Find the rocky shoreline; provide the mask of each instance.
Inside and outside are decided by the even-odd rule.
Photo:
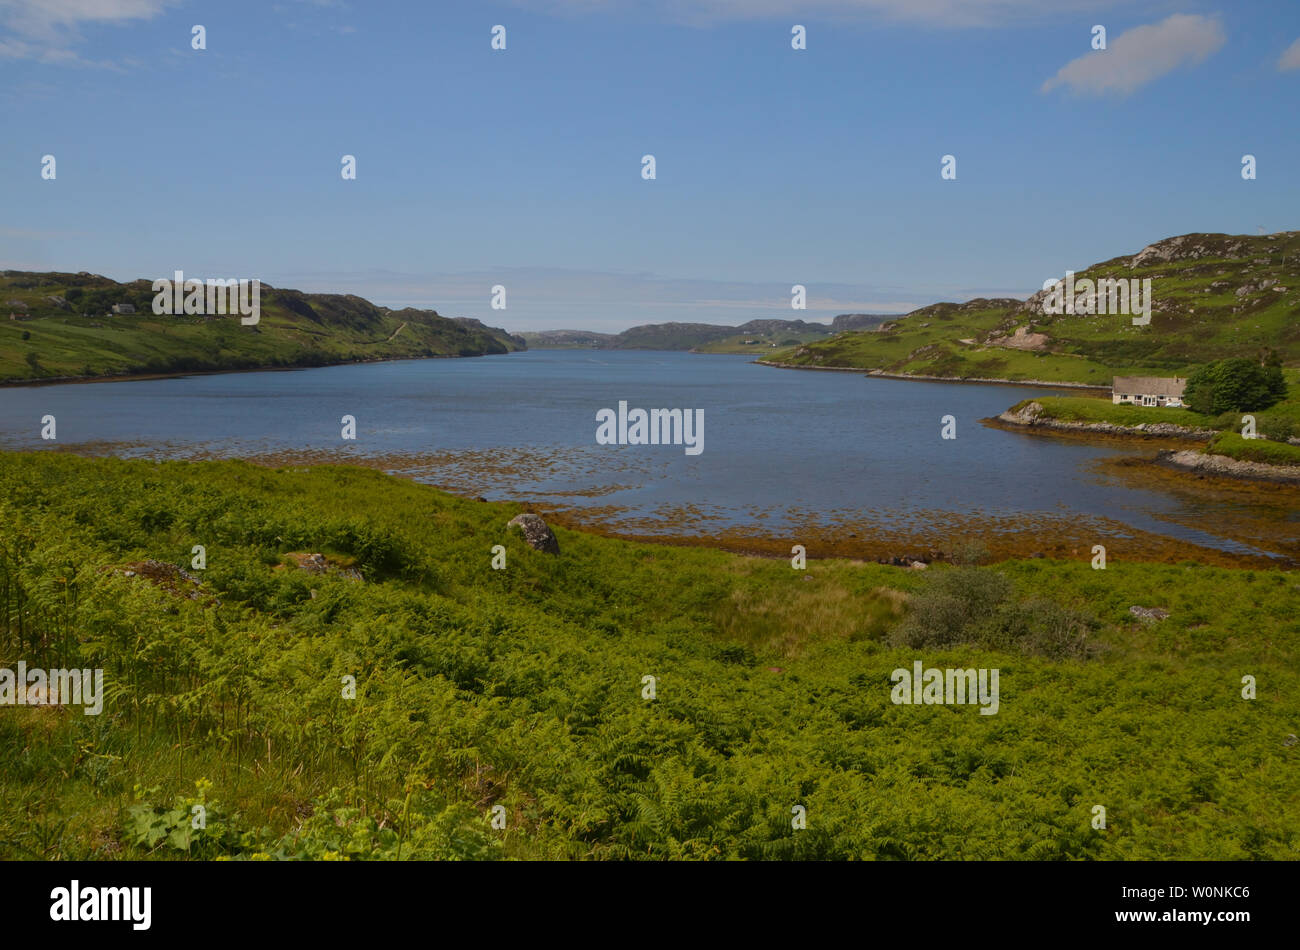
[[[1044,414],[1045,410],[1040,403],[1031,401],[1018,411],[1006,410],[994,419],[1009,426],[1141,438],[1170,438],[1208,440],[1218,434],[1216,430],[1183,426],[1172,423],[1142,423],[1136,426],[1126,426],[1107,422],[1087,423],[1083,422],[1059,420]]]
[[[757,364],[770,367],[803,370],[852,372],[876,378],[933,382],[981,384],[1043,387],[1110,392],[1111,386],[1060,381],[974,377],[952,377],[917,374],[893,373],[880,370],[857,367],[820,366],[760,360],[753,360]]]
[[[1283,484],[1300,485],[1300,466],[1287,466],[1239,460],[1220,455],[1207,454],[1192,450],[1166,450],[1158,453],[1155,463],[1200,475],[1273,482]]]
[[[803,370],[833,371],[858,373],[864,375],[869,375],[870,371],[859,367],[813,366],[761,360],[761,358],[751,361],[756,364],[770,367]]]

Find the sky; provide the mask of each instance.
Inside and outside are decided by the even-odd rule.
[[[940,300],[1029,295],[1048,280],[1186,232],[1258,233],[1300,229],[1300,3],[1293,0],[526,0],[502,3],[333,0],[0,0],[0,269],[88,271],[121,280],[173,276],[258,278],[274,286],[359,294],[387,307],[420,306],[518,331],[566,327],[615,332],[647,322],[739,323],[756,318],[825,320],[840,312],[902,312]],[[806,287],[806,310],[791,308],[793,285]],[[356,179],[341,177],[343,155],[355,156]],[[1242,179],[1245,154],[1255,155],[1256,179]],[[495,285],[505,287],[505,310],[490,307]],[[1094,26],[1106,28],[1106,50],[1094,50]],[[955,158],[955,179],[941,177],[944,155]],[[492,49],[494,26],[505,27],[505,49]],[[806,49],[792,48],[794,26],[804,26]],[[644,155],[655,156],[655,178],[643,178]],[[203,26],[206,49],[193,49],[194,26]],[[56,177],[41,175],[51,154]]]

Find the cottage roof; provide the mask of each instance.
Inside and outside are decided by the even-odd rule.
[[[1164,396],[1169,397],[1182,397],[1186,384],[1186,379],[1177,377],[1172,378],[1139,376],[1127,377],[1115,376],[1113,380],[1113,392],[1119,394]]]

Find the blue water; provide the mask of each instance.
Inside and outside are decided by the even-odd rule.
[[[683,512],[704,532],[739,528],[784,537],[810,523],[904,535],[931,525],[936,514],[987,517],[1015,526],[1045,515],[1082,525],[1114,522],[1227,550],[1251,550],[1237,542],[1176,522],[1187,501],[1097,470],[1100,459],[1136,453],[1132,447],[1080,443],[993,429],[978,424],[1023,398],[1049,393],[1042,388],[943,384],[869,378],[855,373],[803,372],[757,366],[746,356],[554,349],[474,359],[417,360],[295,370],[0,390],[0,446],[13,450],[49,447],[40,437],[40,417],[55,415],[59,445],[121,454],[184,457],[309,453],[314,461],[347,461],[359,455],[392,460],[388,467],[466,493],[496,499],[540,500],[560,510],[602,509],[600,518],[638,534],[679,533]],[[704,452],[688,456],[681,446],[605,446],[596,444],[596,412],[624,400],[632,407],[704,410]],[[341,416],[357,418],[357,440],[341,440]],[[941,439],[941,418],[955,416],[957,439]]]

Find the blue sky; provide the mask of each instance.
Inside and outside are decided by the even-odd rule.
[[[939,300],[1033,293],[1045,280],[1186,231],[1253,233],[1300,228],[1300,5],[1292,0],[1196,2],[1076,0],[562,0],[489,4],[288,0],[208,3],[155,0],[0,0],[0,268],[90,271],[114,277],[258,277],[274,285],[361,294],[381,304],[426,306],[518,330],[571,327],[611,330],[665,320],[735,323],[758,317],[823,319],[848,310],[901,311]],[[790,309],[790,286],[808,287],[808,310]],[[507,287],[507,310],[489,308],[492,285]],[[1241,156],[1256,155],[1258,179],[1242,181]],[[343,154],[357,156],[356,181],[339,177]],[[940,179],[942,155],[957,157],[957,180]],[[791,49],[791,25],[807,27],[807,50]],[[205,25],[207,50],[191,50],[191,25]],[[1106,26],[1108,50],[1091,50],[1093,24]],[[656,156],[657,180],[641,179],[641,156]],[[506,26],[507,49],[490,49],[493,25]],[[43,155],[56,156],[57,179],[40,178]]]

